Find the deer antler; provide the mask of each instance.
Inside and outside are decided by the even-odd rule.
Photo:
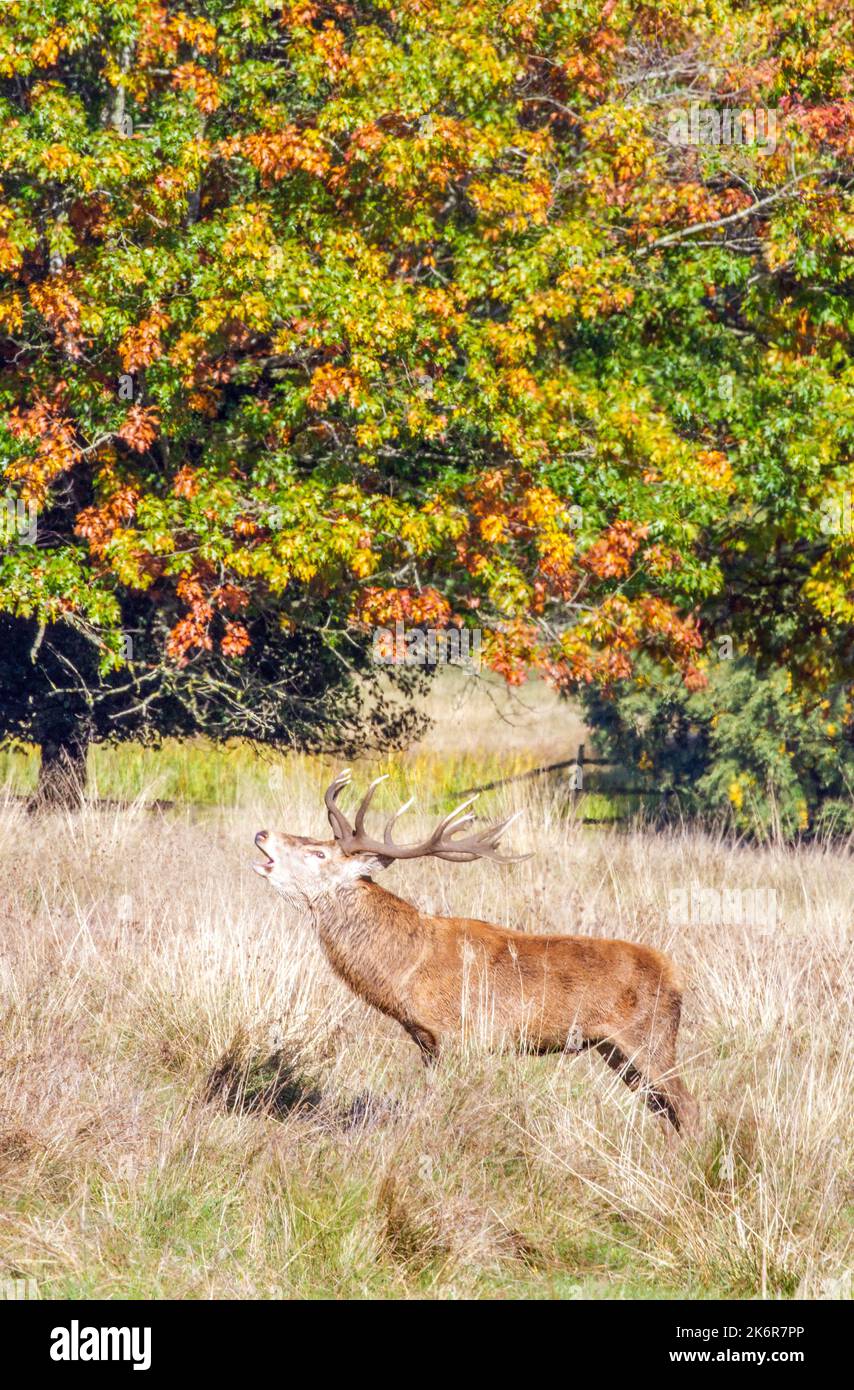
[[[340,792],[352,779],[348,768],[335,777],[325,793],[325,803],[335,840],[346,854],[369,852],[391,859],[411,859],[428,856],[456,862],[470,862],[476,859],[489,859],[501,863],[519,862],[532,855],[501,855],[498,851],[499,837],[522,812],[517,812],[509,817],[464,838],[456,838],[464,827],[474,822],[474,815],[467,811],[477,796],[471,796],[442,819],[424,842],[410,845],[397,845],[392,838],[392,830],[396,821],[412,804],[412,797],[392,815],[386,824],[382,841],[373,840],[364,830],[365,816],[376,788],[386,777],[378,777],[371,783],[356,812],[354,826],[350,825],[337,803]]]

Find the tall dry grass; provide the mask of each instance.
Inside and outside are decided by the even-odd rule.
[[[252,803],[220,810],[95,810],[33,818],[11,801],[0,812],[0,1279],[35,1279],[42,1296],[218,1297],[839,1297],[850,1291],[850,1159],[854,1057],[850,1024],[852,859],[844,848],[753,849],[695,833],[582,828],[554,789],[522,782],[490,796],[484,813],[525,808],[516,842],[537,847],[536,858],[510,868],[425,862],[393,866],[383,882],[428,910],[471,914],[526,929],[634,938],[671,952],[690,978],[681,1039],[681,1067],[704,1112],[697,1145],[668,1147],[660,1124],[595,1056],[566,1059],[481,1055],[474,1046],[447,1056],[430,1076],[403,1031],[356,1001],[332,975],[309,932],[251,871],[252,835],[262,824],[326,835],[321,797],[329,766],[293,758]],[[781,920],[772,928],[668,923],[669,892],[692,883],[731,888],[776,889]],[[385,804],[410,779],[430,802],[429,762],[399,771]]]

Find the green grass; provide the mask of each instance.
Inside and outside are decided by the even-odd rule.
[[[651,1299],[725,1296],[727,1289],[637,1267],[637,1231],[630,1222],[593,1204],[582,1222],[568,1183],[566,1222],[561,1222],[560,1195],[544,1173],[534,1180],[539,1220],[527,1213],[525,1233],[498,1224],[478,1258],[458,1247],[458,1223],[471,1219],[473,1201],[512,1211],[520,1184],[530,1183],[529,1162],[500,1131],[493,1114],[491,1135],[463,1130],[460,1155],[438,1154],[425,1166],[426,1131],[406,1119],[396,1129],[354,1135],[345,1147],[339,1136],[307,1115],[298,1120],[309,1163],[297,1170],[279,1151],[276,1119],[189,1108],[172,1082],[161,1093],[162,1125],[176,1136],[155,1165],[128,1163],[113,1177],[92,1153],[87,1169],[83,1209],[69,1161],[42,1166],[35,1192],[19,1193],[7,1212],[15,1235],[50,1229],[65,1202],[75,1211],[73,1253],[55,1249],[6,1264],[2,1277],[37,1277],[40,1298],[135,1299],[224,1296],[336,1298]],[[492,1077],[498,1093],[512,1085],[515,1064]],[[467,1152],[477,1166],[461,1186],[459,1164]],[[537,1063],[519,1063],[537,1090]]]
[[[220,745],[198,738],[182,741],[167,738],[159,747],[144,747],[136,744],[98,745],[90,749],[87,761],[87,792],[93,800],[140,802],[166,801],[208,807],[237,807],[275,796],[301,768],[311,766],[313,760],[254,747],[236,740]],[[471,753],[444,754],[428,752],[378,759],[364,770],[372,776],[389,773],[389,790],[403,802],[413,793],[435,809],[443,809],[471,787],[519,775],[540,764],[535,751],[508,756],[476,750]],[[29,796],[36,788],[40,755],[35,748],[0,749],[0,785],[10,797]],[[638,808],[639,800],[588,792],[576,798],[579,818],[600,822],[621,820]],[[483,793],[481,804],[487,814],[502,793]],[[324,764],[331,772],[342,763],[329,758]],[[560,785],[560,772],[542,779]]]
[[[263,793],[279,779],[288,760],[275,753],[262,753],[237,740],[220,746],[201,738],[184,741],[166,739],[160,747],[144,747],[134,743],[93,746],[87,757],[89,794],[108,800],[173,800],[190,804],[232,806]],[[35,748],[0,750],[0,779],[11,795],[27,795],[35,789],[40,758]]]

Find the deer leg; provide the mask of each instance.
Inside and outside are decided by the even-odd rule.
[[[404,1023],[403,1027],[419,1048],[422,1060],[427,1067],[437,1063],[440,1053],[439,1044],[433,1034],[417,1025]]]
[[[673,995],[670,1009],[663,1017],[658,1016],[649,1024],[647,1033],[648,1075],[655,1085],[666,1093],[669,1105],[675,1116],[674,1125],[678,1132],[685,1137],[696,1131],[699,1121],[699,1107],[677,1071],[676,1058],[676,1045],[681,1013],[681,996]]]
[[[665,1116],[677,1132],[687,1134],[696,1124],[698,1111],[696,1103],[676,1071],[676,1040],[679,1018],[678,1010],[666,1021],[659,1019],[622,1031],[615,1039],[617,1046],[613,1050],[624,1059],[622,1064],[609,1061],[623,1075],[623,1068],[628,1073],[622,1077],[632,1089],[643,1089],[645,1102],[653,1112]],[[602,1053],[614,1044],[607,1041],[598,1047]]]
[[[643,1075],[619,1046],[613,1041],[608,1039],[598,1041],[593,1045],[607,1063],[619,1076],[630,1089],[634,1091],[639,1089],[644,1081]]]
[[[613,1040],[603,1040],[595,1044],[596,1050],[600,1052],[606,1062],[632,1091],[643,1091],[643,1099],[653,1113],[663,1115],[678,1129],[678,1121],[674,1107],[663,1086],[652,1083],[636,1063],[637,1055],[628,1047],[618,1046]]]
[[[666,1078],[667,1090],[676,1112],[678,1131],[685,1137],[690,1137],[698,1131],[700,1113],[697,1101],[679,1076],[674,1073]]]

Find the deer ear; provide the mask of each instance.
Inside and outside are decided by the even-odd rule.
[[[392,857],[387,857],[372,853],[363,853],[353,856],[353,862],[355,866],[354,877],[368,877],[387,868],[394,861]]]

